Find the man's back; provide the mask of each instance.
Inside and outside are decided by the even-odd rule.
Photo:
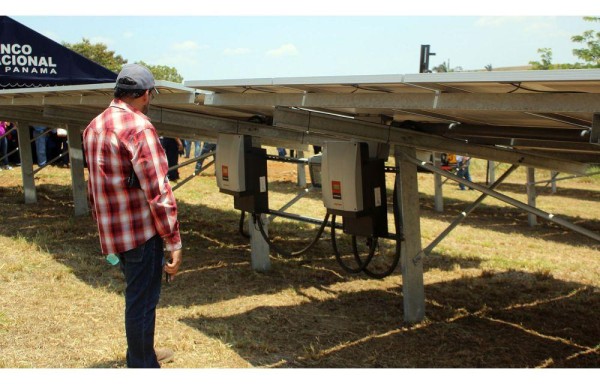
[[[154,127],[142,113],[133,109],[122,101],[114,100],[106,110],[92,121],[84,131],[84,144],[89,173],[88,194],[93,212],[98,222],[101,244],[103,253],[120,253],[136,247],[158,233],[162,236],[169,234],[175,229],[176,213],[176,207],[169,184],[164,181],[168,166]],[[134,173],[137,177],[141,188],[129,186],[128,180]]]

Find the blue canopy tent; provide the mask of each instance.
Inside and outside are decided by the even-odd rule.
[[[6,16],[0,16],[0,88],[26,88],[46,86],[88,84],[116,82],[117,74],[33,30]]]

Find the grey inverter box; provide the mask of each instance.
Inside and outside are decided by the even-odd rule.
[[[324,205],[329,213],[343,217],[344,233],[366,236],[387,236],[388,232],[387,219],[387,198],[385,180],[385,160],[377,156],[369,157],[369,145],[364,142],[326,142],[323,148],[321,170],[322,194]]]
[[[217,184],[221,192],[234,196],[234,207],[240,210],[253,213],[268,213],[268,196],[267,175],[266,150],[252,146],[252,137],[247,135],[229,134],[219,134],[217,142],[216,171]]]

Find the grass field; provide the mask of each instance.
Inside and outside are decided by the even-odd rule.
[[[249,241],[238,232],[239,212],[234,210],[232,197],[219,193],[212,169],[176,190],[184,247],[184,261],[181,272],[171,284],[163,287],[157,322],[156,344],[176,350],[176,359],[165,368],[316,367],[580,367],[600,367],[600,243],[541,219],[535,227],[528,226],[527,214],[490,197],[424,259],[426,319],[418,324],[403,324],[401,266],[388,278],[377,280],[344,272],[334,258],[327,232],[311,252],[312,263],[272,256],[272,271],[262,274],[251,270]],[[69,169],[51,167],[35,175],[39,204],[24,205],[19,167],[0,174],[0,368],[125,367],[123,279],[118,268],[110,266],[100,253],[96,227],[91,217],[74,217]],[[600,234],[600,176],[559,181],[557,193],[541,186],[536,206]],[[479,194],[475,191],[460,191],[452,180],[444,185],[444,213],[433,210],[433,176],[419,173],[422,243],[425,248]],[[279,208],[300,191],[295,185],[295,164],[269,163],[270,207]],[[277,218],[268,228],[273,242],[290,250],[302,248],[316,232],[317,226]],[[312,191],[289,211],[321,219],[325,212],[318,192]],[[525,169],[512,174],[498,191],[526,203]],[[485,162],[475,160],[471,170],[475,182],[485,181]],[[537,179],[549,178],[549,172],[537,171]],[[181,170],[184,177],[190,174],[194,165]],[[388,188],[394,184],[390,174]]]

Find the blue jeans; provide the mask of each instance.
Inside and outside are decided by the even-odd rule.
[[[154,340],[156,311],[161,289],[161,281],[164,257],[163,242],[162,238],[156,235],[140,246],[129,251],[120,254],[120,264],[126,280],[125,303],[125,326],[127,342],[127,367],[132,368],[160,368],[154,349]]]
[[[190,157],[192,150],[192,144],[194,147],[194,157],[199,156],[201,149],[201,145],[199,141],[194,141],[186,140],[185,143],[185,157],[188,158]]]
[[[470,182],[472,182],[471,176],[469,170],[469,164],[464,164],[460,161],[458,164],[458,169],[457,176],[458,176]],[[459,186],[461,190],[465,190],[466,189],[464,184],[459,184]]]
[[[46,128],[42,126],[37,126],[39,127],[34,127],[33,135],[35,139],[36,152],[37,162],[40,167],[46,164],[47,160],[46,153],[46,148],[48,136],[47,135],[41,136],[43,132],[44,132]]]
[[[201,145],[200,141],[194,141],[194,156],[196,157],[200,155],[201,149]]]
[[[195,156],[199,156],[203,155],[216,149],[216,143],[204,142],[201,151],[199,155],[197,155],[195,152]],[[198,160],[195,167],[195,171],[196,173],[200,171],[204,160]]]

